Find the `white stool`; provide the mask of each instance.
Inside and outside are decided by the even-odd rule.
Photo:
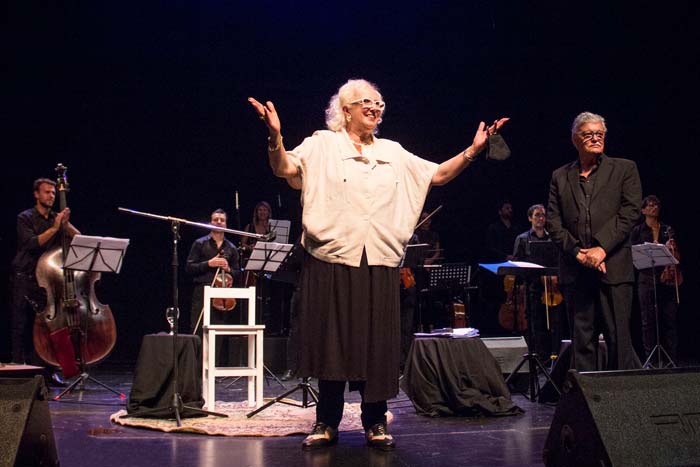
[[[205,402],[204,408],[211,411],[215,410],[216,401],[215,396],[215,378],[220,376],[248,377],[248,406],[253,407],[260,407],[263,402],[263,334],[265,326],[255,324],[256,287],[242,288],[213,288],[205,285],[204,290],[203,337],[203,391]],[[216,338],[225,336],[247,336],[248,361],[246,367],[216,367],[215,349]],[[210,324],[211,302],[214,298],[231,298],[248,300],[248,318],[246,325]]]

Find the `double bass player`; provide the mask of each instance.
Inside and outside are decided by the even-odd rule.
[[[12,263],[12,271],[10,281],[11,300],[10,309],[10,330],[12,362],[17,364],[28,363],[43,365],[34,351],[32,340],[32,332],[35,312],[44,308],[46,297],[44,290],[39,287],[35,273],[37,264],[42,254],[60,244],[61,232],[71,237],[80,233],[70,222],[70,209],[66,208],[60,212],[52,210],[56,199],[56,182],[46,178],[38,178],[33,183],[33,195],[35,199],[35,206],[20,213],[17,218],[17,251]],[[65,384],[53,370],[47,370],[45,374],[47,384],[61,386]]]

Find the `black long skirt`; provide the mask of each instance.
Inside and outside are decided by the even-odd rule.
[[[338,381],[351,381],[350,390],[354,389],[352,382],[366,381],[364,397],[365,402],[375,402],[390,399],[398,394],[400,339],[399,287],[400,281],[398,268],[379,266],[368,266],[364,252],[359,268],[321,261],[306,253],[301,278],[300,336],[301,344],[299,376]]]

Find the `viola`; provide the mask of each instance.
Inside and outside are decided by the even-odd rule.
[[[541,303],[548,307],[552,307],[560,305],[563,301],[563,296],[558,286],[558,281],[556,280],[556,276],[542,276],[542,281],[544,288],[541,298]]]
[[[220,267],[219,267],[216,272],[212,287],[224,287],[229,288],[233,286],[233,277],[227,273]],[[212,301],[212,307],[220,311],[224,311],[225,312],[233,310],[236,306],[236,298],[214,298]],[[225,255],[222,247],[218,255],[220,257],[227,258],[227,255]]]
[[[516,285],[516,277],[513,275],[506,275],[504,278],[504,291],[507,293],[505,302],[500,306],[499,313],[499,324],[506,330],[513,332],[521,331],[527,329],[528,324],[525,311],[525,285]]]
[[[95,293],[95,283],[100,280],[101,274],[96,272],[75,271],[63,268],[64,260],[68,253],[71,239],[61,231],[62,238],[61,245],[43,254],[39,259],[36,270],[37,283],[46,290],[47,302],[43,309],[37,311],[33,328],[33,340],[36,353],[45,361],[54,366],[60,366],[65,377],[69,378],[83,371],[84,366],[99,362],[108,356],[116,342],[116,327],[110,306],[99,302]],[[67,194],[69,187],[66,174],[68,168],[59,163],[56,169],[58,176],[56,188],[59,196],[59,211],[67,208]]]

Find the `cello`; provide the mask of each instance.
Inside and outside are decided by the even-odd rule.
[[[525,311],[525,284],[516,285],[516,277],[513,275],[504,275],[504,292],[506,292],[506,299],[499,309],[499,324],[505,329],[512,332],[518,332],[527,329],[528,323]]]
[[[69,378],[83,372],[85,366],[99,362],[108,356],[116,343],[116,327],[110,306],[98,302],[94,289],[95,283],[100,280],[101,273],[69,270],[63,267],[64,261],[68,253],[71,238],[62,231],[56,235],[61,235],[61,245],[43,254],[39,259],[36,270],[36,278],[39,286],[46,291],[47,302],[44,308],[36,313],[33,329],[33,341],[36,352],[43,360],[51,365],[61,367],[64,377]],[[56,168],[57,176],[56,188],[59,196],[59,212],[67,207],[67,194],[69,187],[66,174],[68,168],[59,163]]]

